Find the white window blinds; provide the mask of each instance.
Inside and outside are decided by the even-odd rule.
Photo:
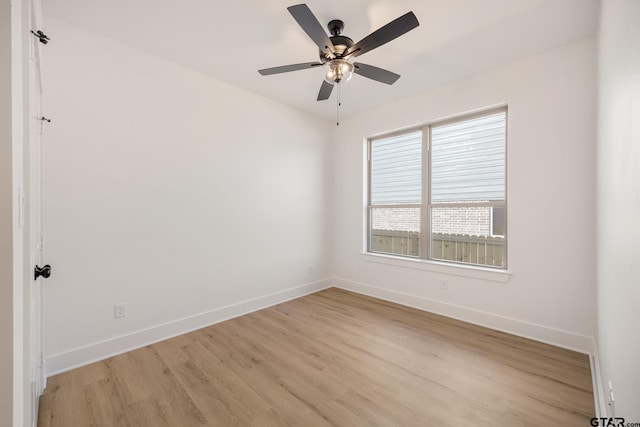
[[[422,151],[422,131],[417,131],[405,134],[373,140],[371,144],[371,204],[409,204],[421,202]]]
[[[500,112],[495,114],[438,126],[433,126],[431,130],[432,170],[431,183],[431,202],[492,201],[505,200],[505,160],[506,112]]]

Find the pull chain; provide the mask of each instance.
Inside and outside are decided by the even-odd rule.
[[[339,82],[337,85],[337,97],[336,116],[336,125],[339,126],[339,112],[341,104],[341,85]]]

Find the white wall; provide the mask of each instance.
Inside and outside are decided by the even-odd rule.
[[[195,327],[328,285],[333,272],[336,285],[587,352],[595,326],[595,42],[584,40],[342,121],[339,127],[49,17],[46,28],[56,38],[45,51],[46,112],[54,118],[45,137],[45,216],[46,258],[55,270],[46,287],[45,330],[48,373],[56,372]],[[362,142],[367,136],[501,103],[509,104],[508,190],[509,214],[509,281],[487,274],[469,275],[456,268],[415,269],[370,262],[362,254],[363,229]],[[128,317],[114,321],[113,304],[127,302]],[[449,280],[449,291],[440,291],[440,279]]]
[[[331,190],[327,122],[49,17],[45,17],[46,29],[53,37],[45,52],[46,113],[53,119],[44,138],[44,170],[46,258],[53,268],[52,278],[47,281],[45,298],[46,352],[49,373],[58,371],[132,347],[328,285],[331,273],[326,236],[330,227],[329,195]],[[114,321],[114,307],[118,303],[127,303],[128,317]]]
[[[335,193],[334,270],[340,286],[412,305],[587,352],[595,326],[595,146],[596,60],[594,39],[589,39],[436,89],[388,106],[342,120],[333,147],[335,153],[334,188]],[[432,121],[449,116],[503,103],[508,104],[508,220],[509,270],[512,274],[507,282],[494,281],[496,275],[479,274],[474,277],[463,277],[460,268],[436,268],[432,271],[369,262],[372,256],[361,255],[363,244],[363,139],[374,134]],[[449,280],[449,291],[440,290],[440,279]]]
[[[602,1],[600,24],[599,45],[598,177],[598,277],[598,338],[602,375],[605,385],[611,379],[615,397],[616,416],[625,418],[627,422],[640,422],[640,341],[638,333],[640,322],[640,25],[640,3],[636,0]]]
[[[12,169],[12,100],[11,69],[12,65],[11,38],[12,26],[10,0],[1,0],[0,5],[0,425],[7,426],[12,425],[13,419],[13,282],[13,226],[12,215],[13,203],[12,190],[13,186]]]

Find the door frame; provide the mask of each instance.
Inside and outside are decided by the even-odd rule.
[[[31,31],[42,30],[41,0],[21,0],[21,38],[22,93],[22,180],[19,201],[21,215],[19,220],[22,231],[22,259],[23,267],[21,297],[23,317],[21,344],[21,395],[13,398],[20,400],[20,414],[14,414],[14,421],[19,425],[36,427],[38,423],[39,399],[44,390],[46,379],[44,365],[42,303],[41,279],[34,279],[34,269],[36,265],[42,265],[42,210],[41,143],[43,126],[42,115],[42,83],[41,56],[43,46]]]
[[[44,247],[42,196],[42,137],[45,123],[42,119],[42,96],[43,90],[41,61],[42,45],[36,37],[32,37],[29,44],[29,160],[29,209],[30,219],[29,230],[30,264],[31,269],[43,264],[44,259],[43,255]],[[30,317],[29,325],[30,343],[30,350],[29,354],[30,370],[29,380],[30,388],[32,418],[34,426],[37,425],[39,398],[42,394],[46,385],[46,379],[44,365],[43,335],[44,329],[42,314],[42,278],[35,279],[32,273],[30,279],[29,305]],[[40,5],[39,0],[29,0],[29,14],[30,30],[42,29]]]

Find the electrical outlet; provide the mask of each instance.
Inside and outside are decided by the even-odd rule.
[[[449,285],[448,280],[444,279],[441,279],[440,288],[442,290],[448,290]]]
[[[125,303],[122,303],[114,305],[114,318],[116,319],[126,317],[126,305]]]

